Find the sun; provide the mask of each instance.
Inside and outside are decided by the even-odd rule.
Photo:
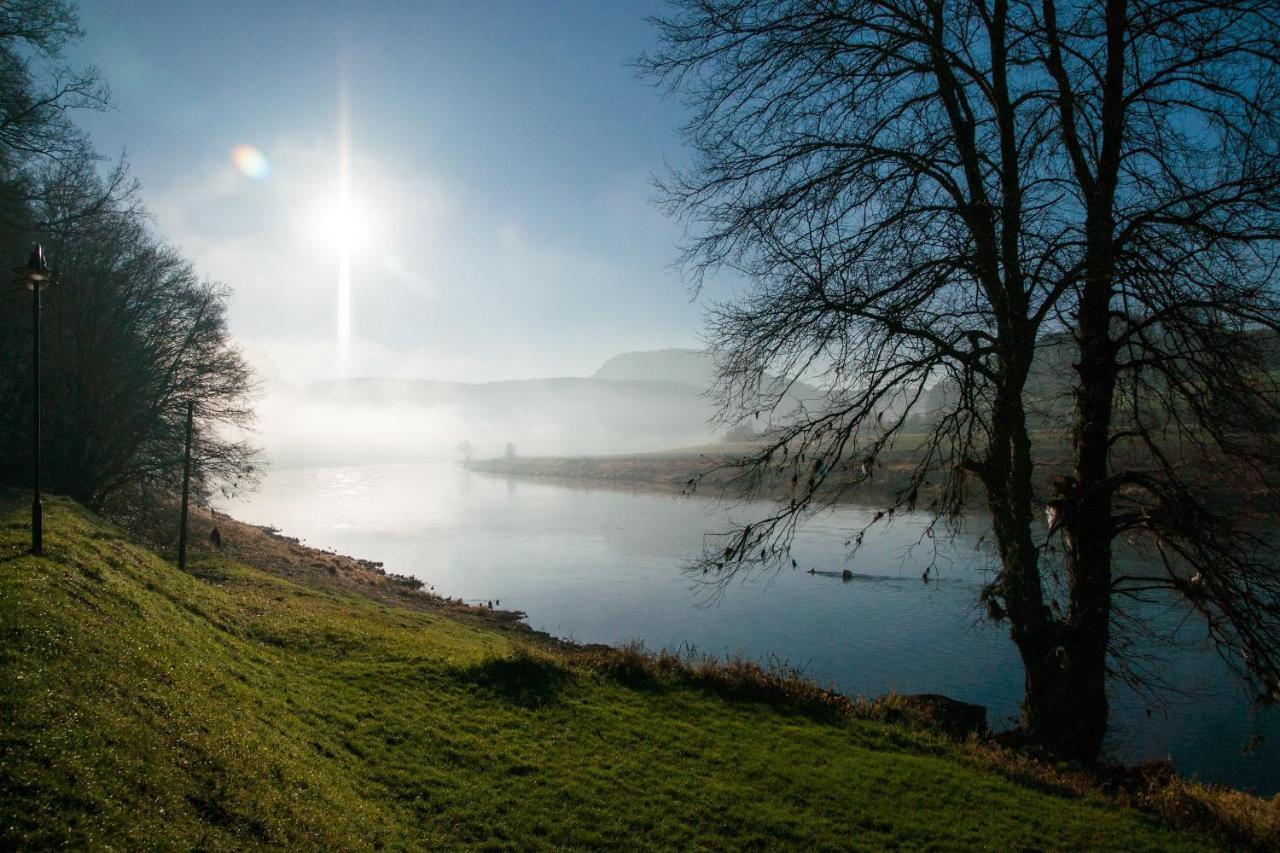
[[[315,238],[324,244],[336,249],[350,251],[368,247],[374,243],[376,231],[376,221],[369,209],[352,198],[327,199],[315,205],[312,213],[311,230]]]
[[[359,266],[359,260],[366,252],[378,248],[382,242],[379,223],[371,208],[347,193],[344,180],[336,194],[317,199],[308,209],[309,216],[303,217],[304,227],[311,241],[320,245],[319,256],[332,258],[336,263],[336,286],[335,325],[339,372],[345,371],[348,363],[351,337],[353,268]]]

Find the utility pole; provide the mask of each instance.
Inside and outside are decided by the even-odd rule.
[[[193,401],[189,400],[187,404],[185,439],[184,466],[180,520],[178,566],[179,570],[185,570],[188,517],[189,483],[190,479],[192,434],[193,424]]]

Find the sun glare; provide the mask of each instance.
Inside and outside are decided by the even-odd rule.
[[[317,204],[312,213],[311,229],[315,237],[327,245],[341,249],[356,250],[371,246],[376,228],[373,217],[365,207],[351,200],[335,199]]]

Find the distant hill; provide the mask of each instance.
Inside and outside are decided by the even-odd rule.
[[[618,452],[629,449],[657,449],[671,446],[672,441],[705,441],[713,433],[708,422],[714,410],[693,384],[661,381],[617,381],[593,378],[555,378],[472,383],[423,380],[357,379],[320,382],[307,387],[309,399],[343,407],[413,406],[428,408],[448,407],[474,431],[495,433],[494,442],[513,441],[522,452],[561,453],[578,447],[580,452]]]
[[[353,464],[456,456],[458,442],[469,441],[480,456],[499,456],[510,442],[521,455],[576,455],[650,451],[711,441],[715,438],[714,407],[697,386],[681,382],[650,380],[610,380],[588,376],[475,383],[411,379],[365,378],[320,381],[307,386],[299,397],[276,405],[282,407],[263,432],[271,440],[270,454],[282,465]],[[304,429],[304,423],[324,422],[325,430]]]
[[[610,358],[594,373],[592,378],[633,381],[642,380],[678,382],[692,385],[703,391],[711,389],[716,380],[717,369],[714,357],[706,350],[674,349],[626,352]],[[822,392],[805,382],[795,382],[788,396],[798,400],[810,400],[819,397]],[[781,381],[778,377],[767,376],[766,383],[776,383]]]
[[[636,351],[619,354],[608,359],[592,376],[598,379],[631,381],[642,380],[673,381],[691,385],[703,390],[710,389],[715,380],[716,370],[714,361],[710,354],[704,351],[681,349],[666,349],[654,351]]]

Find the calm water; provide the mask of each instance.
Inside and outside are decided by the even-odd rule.
[[[872,510],[849,506],[808,524],[794,550],[801,570],[737,580],[717,598],[680,570],[684,561],[699,553],[704,534],[718,526],[725,510],[709,500],[651,492],[570,487],[470,473],[446,463],[275,471],[259,492],[224,508],[243,520],[276,526],[311,545],[384,562],[388,570],[417,576],[445,595],[525,611],[532,627],[579,641],[616,644],[639,639],[652,649],[689,645],[719,655],[735,653],[797,666],[811,677],[852,694],[938,692],[989,707],[989,722],[998,727],[1015,717],[1023,680],[1020,661],[1002,629],[978,624],[977,595],[991,559],[977,547],[978,527],[941,551],[941,580],[925,585],[919,576],[933,554],[932,539],[920,543],[925,519],[908,517],[869,536],[851,569],[864,578],[841,582],[847,531],[868,520]],[[1180,634],[1190,647],[1169,655],[1157,669],[1165,678],[1191,690],[1155,706],[1120,687],[1113,695],[1112,756],[1126,760],[1171,757],[1182,772],[1270,793],[1280,790],[1280,717],[1255,718],[1219,659],[1197,643],[1196,626],[1186,625]],[[1259,732],[1266,736],[1261,746],[1245,756],[1244,745]],[[1154,613],[1169,628],[1180,623],[1180,614]],[[750,506],[731,510],[749,516]]]

